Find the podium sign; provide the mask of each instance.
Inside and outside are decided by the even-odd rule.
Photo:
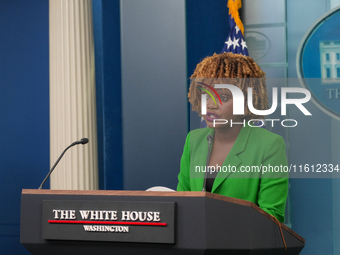
[[[298,255],[305,245],[305,240],[300,236],[283,224],[278,222],[271,216],[251,202],[210,193],[206,192],[162,192],[140,191],[109,191],[99,190],[95,191],[63,190],[23,190],[21,202],[21,227],[20,241],[33,255],[72,255],[76,254],[89,255],[95,254],[154,255],[197,255],[250,254],[254,255],[291,254]]]
[[[52,240],[107,241],[124,242],[155,243],[175,243],[175,202],[124,202],[77,201],[57,200],[55,201],[43,201],[42,239]]]

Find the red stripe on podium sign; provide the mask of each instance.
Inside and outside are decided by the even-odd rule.
[[[167,223],[163,223],[147,222],[121,222],[95,221],[83,221],[61,220],[48,220],[48,223],[70,224],[93,224],[102,225],[100,224],[109,225],[133,225],[152,226],[167,226]]]

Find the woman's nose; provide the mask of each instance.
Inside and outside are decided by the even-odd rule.
[[[212,97],[208,96],[207,97],[207,107],[213,109],[217,108],[217,104],[216,106],[215,102]]]

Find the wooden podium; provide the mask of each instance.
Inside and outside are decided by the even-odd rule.
[[[304,239],[286,226],[280,223],[287,249],[285,249],[278,222],[271,216],[254,204],[247,201],[204,192],[162,192],[140,191],[79,191],[57,190],[27,190],[23,189],[21,200],[21,228],[20,241],[32,254],[56,254],[60,255],[75,254],[179,254],[189,255],[194,254],[299,254],[305,243]]]

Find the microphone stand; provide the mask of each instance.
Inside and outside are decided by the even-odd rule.
[[[47,180],[59,162],[67,150],[72,147],[78,144],[84,144],[88,143],[88,139],[87,138],[83,138],[79,141],[77,141],[68,146],[62,153],[57,160],[45,178],[41,184],[38,189],[42,189],[42,188],[44,184]]]

